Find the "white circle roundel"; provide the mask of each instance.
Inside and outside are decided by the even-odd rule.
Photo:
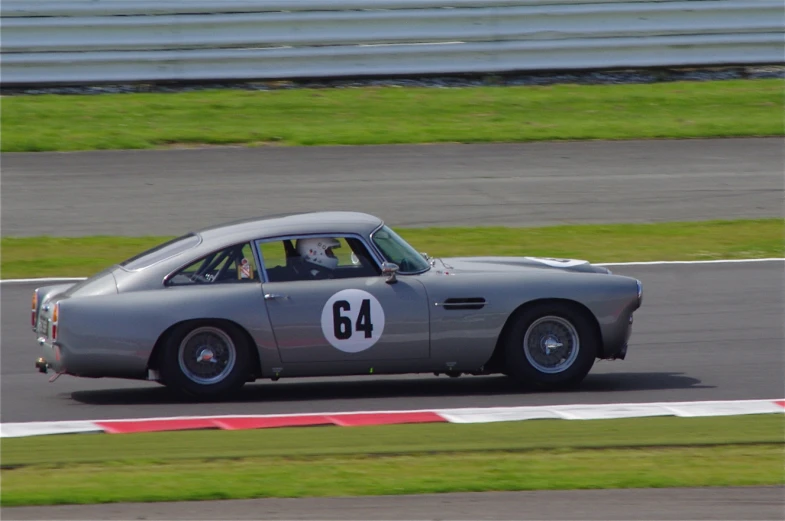
[[[332,346],[339,350],[349,353],[357,353],[368,349],[374,345],[382,335],[385,324],[385,316],[383,308],[377,299],[371,294],[365,291],[357,289],[347,289],[335,293],[325,304],[322,312],[321,323],[323,334]]]

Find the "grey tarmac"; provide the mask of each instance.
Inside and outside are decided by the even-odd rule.
[[[771,217],[783,215],[783,139],[759,139],[406,146],[174,150],[3,155],[2,228],[3,236],[120,234],[127,235],[169,235],[224,220],[287,211],[349,208],[378,214],[396,226],[491,225],[539,225],[596,222],[634,222]],[[645,285],[645,305],[636,316],[635,336],[627,361],[598,364],[580,391],[557,393],[519,393],[502,378],[467,378],[401,377],[303,380],[250,384],[237,400],[205,407],[177,403],[157,384],[108,380],[81,380],[65,377],[52,384],[31,368],[37,349],[28,324],[30,284],[2,285],[1,379],[2,421],[112,418],[193,414],[266,413],[479,406],[771,398],[783,396],[783,271],[781,263],[743,265],[631,266],[613,270],[641,278]],[[4,519],[761,519],[783,519],[783,487],[746,488],[523,492],[356,498],[269,499],[227,502],[2,508]]]
[[[191,150],[114,151],[58,153],[10,153],[2,155],[2,232],[4,236],[57,235],[172,235],[219,222],[282,212],[347,209],[375,213],[394,226],[500,225],[533,226],[572,223],[639,222],[772,217],[783,216],[783,138],[748,139],[563,142],[511,144],[296,147],[228,147]]]
[[[342,520],[581,520],[585,521],[640,520],[783,520],[784,487],[740,487],[736,488],[687,488],[464,493],[431,495],[334,498],[260,499],[251,500],[125,504],[3,508],[2,517],[9,520],[47,519],[52,520],[118,520],[125,519],[148,520]]]
[[[198,404],[177,402],[164,387],[154,383],[105,379],[78,379],[64,375],[52,384],[32,367],[39,350],[29,324],[29,304],[33,284],[2,284],[2,335],[0,396],[3,422],[124,418],[222,414],[263,414],[535,405],[782,398],[785,394],[783,315],[784,262],[776,261],[762,263],[614,266],[613,272],[637,277],[644,283],[644,306],[635,314],[634,332],[626,361],[598,362],[579,389],[560,392],[520,392],[504,377],[462,377],[457,379],[427,375],[396,377],[365,377],[260,381],[247,385],[236,399],[220,403]]]

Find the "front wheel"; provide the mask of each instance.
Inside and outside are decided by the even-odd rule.
[[[571,306],[560,304],[547,304],[526,310],[513,318],[514,322],[504,340],[506,373],[518,382],[535,387],[560,388],[575,385],[583,380],[593,366],[597,351],[599,339],[589,318]]]
[[[176,328],[170,334],[162,353],[161,374],[166,385],[179,394],[191,398],[218,398],[230,395],[240,389],[246,383],[249,360],[249,348],[244,337],[236,327],[226,324],[204,322],[195,324],[184,324]]]

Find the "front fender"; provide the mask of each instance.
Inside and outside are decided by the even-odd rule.
[[[507,320],[522,306],[535,301],[556,299],[575,302],[589,310],[598,324],[604,345],[616,346],[628,331],[630,314],[639,307],[636,279],[613,275],[599,276],[595,273],[575,273],[547,270],[539,270],[534,272],[517,274],[503,273],[460,273],[453,275],[434,274],[422,277],[431,305],[431,352],[435,362],[443,365],[450,364],[465,370],[476,370],[490,360]],[[443,306],[447,299],[479,299],[484,299],[483,305],[455,306]]]

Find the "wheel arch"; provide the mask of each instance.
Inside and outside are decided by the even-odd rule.
[[[170,337],[176,329],[187,324],[198,325],[204,325],[209,324],[218,326],[227,325],[234,327],[243,335],[247,343],[251,358],[251,364],[249,375],[255,378],[261,377],[261,362],[256,344],[248,331],[242,326],[236,322],[228,319],[204,317],[205,318],[195,318],[183,320],[170,325],[166,330],[161,333],[155,343],[148,360],[148,369],[156,370],[160,370],[160,355]]]
[[[599,322],[596,317],[586,305],[582,303],[571,299],[559,298],[540,298],[523,303],[510,313],[501,330],[497,338],[494,349],[485,367],[489,372],[497,372],[502,370],[504,366],[504,339],[517,318],[523,313],[533,308],[544,305],[553,304],[560,304],[566,306],[579,313],[590,321],[595,335],[598,340],[597,351],[597,356],[602,357],[604,348],[601,330]]]

